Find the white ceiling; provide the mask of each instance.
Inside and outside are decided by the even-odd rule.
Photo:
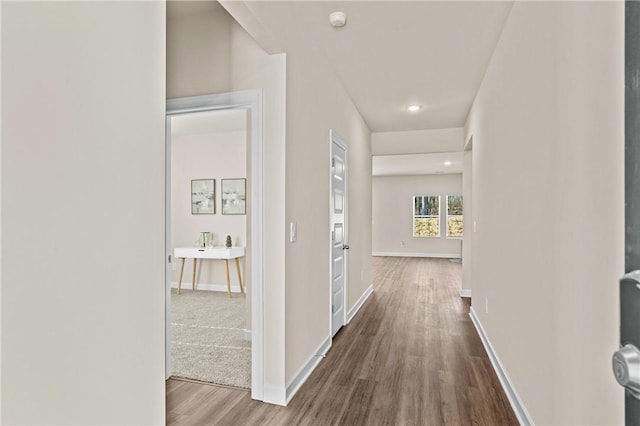
[[[274,40],[289,49],[303,49],[315,45],[323,52],[341,82],[372,131],[379,132],[462,127],[512,5],[512,1],[350,1],[342,2],[320,1],[256,1],[244,3],[253,16],[250,24],[260,23],[261,28],[250,31],[265,44],[274,45]],[[328,14],[336,10],[347,12],[347,26],[333,29],[328,22]],[[405,108],[412,103],[422,104],[424,108],[418,113],[408,113]],[[237,7],[237,2],[222,2],[226,8]]]
[[[398,155],[387,155],[373,156],[372,161],[372,176],[405,175],[451,174],[463,173],[463,152],[446,152],[444,153],[418,154]],[[445,162],[451,162],[447,166]]]

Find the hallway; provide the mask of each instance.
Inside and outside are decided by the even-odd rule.
[[[375,257],[373,261],[374,292],[350,324],[338,333],[328,354],[286,408],[252,401],[249,392],[174,380],[167,381],[167,423],[171,425],[202,424],[246,425],[318,425],[331,424],[354,425],[413,425],[470,424],[495,425],[518,424],[468,314],[469,308],[468,299],[459,298],[461,265],[442,259]]]

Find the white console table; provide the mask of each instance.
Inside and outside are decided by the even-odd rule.
[[[187,258],[193,259],[192,287],[195,291],[197,259],[220,259],[225,261],[228,294],[231,299],[229,264],[229,259],[235,259],[238,276],[241,292],[244,293],[244,291],[241,274],[239,258],[245,257],[245,247],[217,247],[201,249],[193,247],[185,248],[174,248],[174,258],[180,258],[181,262],[177,294],[180,294],[181,284],[183,275],[185,260]]]

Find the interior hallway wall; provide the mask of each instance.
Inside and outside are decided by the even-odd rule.
[[[347,145],[348,243],[351,247],[347,255],[348,269],[348,298],[347,309],[351,308],[372,284],[371,265],[371,164],[370,131],[350,99],[319,52],[290,49],[287,54],[287,67],[286,222],[297,222],[298,237],[296,242],[287,244],[286,251],[286,375],[288,385],[301,367],[314,357],[319,347],[330,336],[330,219],[329,215],[330,173],[330,129],[334,130]]]
[[[266,354],[272,373],[265,379],[280,399],[297,372],[313,356],[329,334],[329,130],[333,129],[348,143],[349,169],[349,214],[352,219],[349,223],[349,281],[348,306],[352,308],[371,284],[371,161],[370,132],[346,93],[324,61],[315,52],[299,51],[293,46],[286,46],[286,74],[284,55],[268,55],[238,26],[232,24],[229,38],[231,45],[231,86],[233,90],[260,87],[263,82],[269,82],[271,89],[265,89],[265,108],[265,134],[270,135],[265,148],[265,159],[269,172],[265,172],[265,184],[270,192],[264,196],[270,204],[265,216],[266,230],[265,241],[271,245],[265,264],[266,295],[269,312],[265,312],[265,333],[275,333],[271,337],[274,347]],[[289,221],[298,223],[298,242],[286,244]],[[212,86],[203,82],[198,84],[202,91]],[[286,327],[286,337],[275,334]],[[207,74],[203,71],[198,78],[203,81]],[[272,64],[278,57],[279,64]]]
[[[473,308],[535,424],[623,424],[623,392],[611,374],[611,354],[618,346],[618,280],[624,272],[624,2],[515,2],[467,121],[467,137],[473,134],[473,168],[474,216],[478,229],[473,235]]]
[[[463,159],[463,221],[465,229],[463,233],[462,248],[462,291],[466,296],[470,296],[472,291],[472,282],[471,269],[473,254],[472,250],[473,230],[473,189],[472,172],[473,168],[472,161],[472,151],[465,151]]]
[[[195,8],[195,12],[179,16],[176,21],[169,20],[167,24],[167,61],[168,65],[167,90],[169,98],[256,89],[262,90],[263,114],[263,191],[264,227],[263,231],[264,253],[264,356],[264,371],[265,393],[272,389],[285,389],[285,327],[284,323],[285,311],[284,273],[285,257],[285,192],[285,93],[286,57],[282,54],[268,55],[222,7],[200,10],[204,2],[192,1],[186,8]],[[251,327],[251,268],[246,268],[247,297],[246,312],[247,327]],[[247,245],[251,244],[250,198],[247,202]],[[250,181],[251,177],[250,150],[248,147],[247,179],[247,192],[251,193]],[[211,41],[206,43],[189,43],[193,39]],[[183,60],[184,55],[196,59],[192,62]],[[250,265],[251,259],[249,252],[244,262]],[[211,24],[199,25],[200,19]]]
[[[2,353],[2,424],[165,424],[164,339],[164,267],[165,6],[164,2],[2,2],[2,97],[2,191]]]

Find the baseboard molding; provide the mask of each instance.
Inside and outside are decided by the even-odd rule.
[[[253,340],[252,339],[252,331],[250,330],[244,329],[243,336],[244,340],[249,341]]]
[[[465,298],[471,298],[472,296],[472,290],[470,289],[461,289],[460,292],[460,297]]]
[[[457,253],[425,253],[403,252],[373,252],[371,256],[380,257],[408,257],[431,258],[451,258],[456,259],[461,258],[461,254]]]
[[[492,365],[509,400],[512,408],[521,426],[525,426],[534,425],[534,422],[525,407],[498,356],[491,344],[472,306],[469,314],[490,359]]]
[[[321,344],[303,366],[297,372],[286,388],[286,403],[290,402],[293,397],[315,369],[329,349],[332,342],[332,337],[330,334]]]
[[[282,406],[286,406],[287,402],[286,397],[286,387],[276,386],[270,385],[265,383],[263,387],[263,402]]]
[[[227,284],[216,284],[196,283],[196,290],[214,291],[223,292],[227,292]],[[183,282],[181,288],[183,290],[191,290],[192,286],[191,282]],[[239,285],[231,285],[231,293],[241,293]],[[178,288],[178,282],[172,282],[171,285],[172,288]]]
[[[348,311],[347,318],[347,324],[350,323],[353,318],[366,301],[371,294],[372,294],[374,290],[373,288],[373,284],[371,284],[360,297],[354,306]]]

